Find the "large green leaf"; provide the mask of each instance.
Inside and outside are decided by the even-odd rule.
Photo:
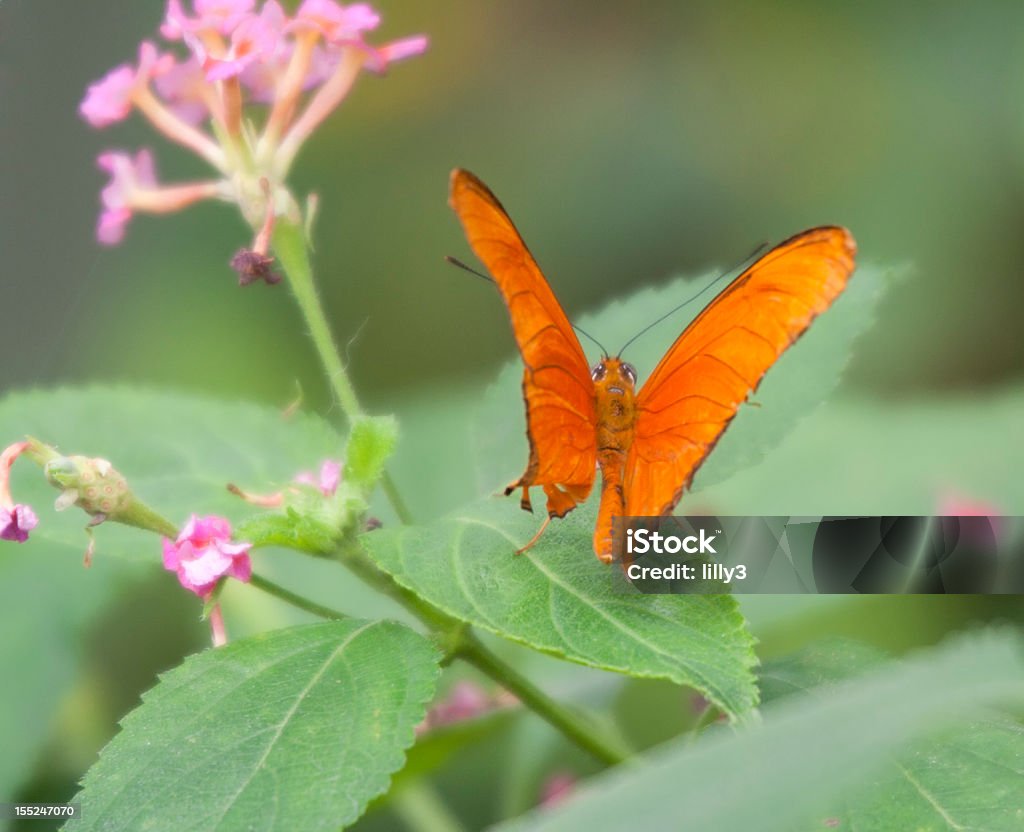
[[[892,274],[872,266],[860,266],[842,296],[769,371],[754,398],[759,407],[744,406],[699,472],[693,485],[696,490],[724,479],[757,461],[833,391],[850,356],[853,342],[874,320],[874,308]],[[480,488],[492,491],[519,476],[528,458],[521,387],[522,364],[518,360],[508,363],[484,397],[474,430]],[[668,309],[710,285],[717,275],[706,275],[693,280],[681,279],[633,295],[577,322],[581,327],[602,341],[607,348],[614,351]],[[661,356],[712,295],[710,291],[631,345],[625,356],[640,370],[641,380],[654,369]],[[583,343],[589,352],[594,352],[591,344]]]
[[[433,524],[375,532],[362,538],[373,559],[402,584],[453,616],[539,650],[583,664],[640,677],[663,678],[695,687],[735,719],[756,706],[753,643],[731,595],[643,596],[626,594],[616,588],[614,568],[598,562],[590,550],[594,507],[582,509],[548,529],[542,543],[522,557],[512,554],[535,533],[536,519],[499,501],[486,501]]]
[[[500,828],[505,832],[525,830],[611,832],[629,828],[682,829],[692,832],[750,829],[766,832],[830,828],[836,815],[831,802],[852,799],[871,786],[870,777],[883,775],[892,753],[905,752],[909,743],[931,733],[943,722],[990,702],[1019,698],[1024,691],[1024,663],[1019,635],[1011,632],[963,637],[940,647],[882,667],[861,678],[832,686],[826,697],[795,695],[765,706],[763,723],[736,734],[721,730],[709,731],[694,742],[674,741],[653,754],[647,764],[628,770],[615,770],[594,778],[565,806],[546,812],[540,811]],[[977,825],[958,828],[994,830],[1021,828],[1008,823],[1020,806],[1019,791],[980,794],[971,819]],[[1009,747],[1005,742],[985,752],[977,742],[964,745],[962,751],[987,756],[991,769],[1020,767],[1021,746],[1018,740]],[[839,829],[918,829],[914,823],[869,822],[874,818],[897,820],[897,814],[861,815],[862,825],[840,823]],[[934,815],[926,829],[957,829],[956,825],[936,825]],[[983,823],[987,798],[999,800]],[[966,802],[973,796],[967,792],[958,798]],[[924,754],[918,764],[930,765]]]
[[[995,832],[1016,830],[1024,826],[1024,809],[1020,797],[1024,792],[1024,727],[1002,716],[968,720],[936,735],[915,741],[899,754],[888,759],[866,785],[825,805],[824,814],[839,829],[911,829],[923,832],[940,832],[973,829]],[[872,647],[846,640],[834,640],[808,648],[795,655],[767,663],[762,671],[764,701],[805,692],[822,699],[830,696],[835,683],[876,666],[884,660],[884,655]],[[820,818],[798,828],[810,830],[821,828]]]
[[[65,452],[107,457],[126,475],[137,494],[175,522],[183,522],[191,512],[223,514],[237,520],[252,510],[224,489],[229,480],[254,490],[270,489],[327,456],[336,456],[342,440],[322,421],[301,415],[286,423],[272,410],[246,405],[122,389],[94,388],[81,390],[35,391],[13,394],[0,401],[0,446],[31,433]],[[87,539],[82,530],[88,518],[76,509],[57,514],[51,507],[58,493],[45,483],[40,470],[24,459],[12,468],[14,499],[33,505],[41,521],[25,545],[0,542],[0,633],[32,633],[32,639],[8,638],[0,639],[0,666],[18,669],[8,675],[0,695],[0,737],[5,751],[0,756],[0,794],[11,794],[35,764],[34,752],[49,734],[51,717],[74,679],[80,634],[97,613],[130,580],[161,571],[159,541],[154,535],[109,523],[96,529],[97,551],[91,570],[81,569]]]
[[[110,743],[82,783],[82,819],[74,823],[75,832],[149,829],[179,832],[232,829],[291,830],[335,830],[356,820],[370,800],[387,788],[391,774],[400,768],[435,687],[441,656],[425,638],[396,623],[351,620],[303,626],[258,636],[191,657],[164,677],[124,721],[122,732]]]

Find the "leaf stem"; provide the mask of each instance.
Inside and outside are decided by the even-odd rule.
[[[455,655],[467,662],[500,684],[519,698],[521,702],[540,716],[575,744],[609,766],[626,762],[631,756],[631,751],[615,738],[605,734],[582,713],[561,704],[536,687],[532,682],[498,657],[481,643],[474,633],[466,631]]]
[[[391,801],[394,810],[412,832],[461,832],[464,828],[451,812],[434,789],[425,781],[419,780],[398,789]]]
[[[415,615],[429,627],[440,647],[449,658],[459,658],[469,663],[514,694],[527,706],[577,745],[607,765],[615,765],[630,759],[631,751],[575,710],[566,707],[550,697],[485,646],[472,631],[468,623],[458,620],[401,585],[390,575],[379,568],[357,543],[339,549],[339,560],[365,582],[397,601]]]
[[[253,573],[248,583],[252,586],[291,605],[317,616],[329,620],[345,620],[352,617],[341,612],[319,604],[294,593],[278,584]]]
[[[272,241],[273,249],[285,271],[294,297],[305,320],[336,400],[350,423],[359,418],[363,411],[333,337],[314,281],[305,234],[301,226],[284,217],[279,217],[275,226]],[[381,480],[383,490],[401,522],[408,525],[412,517],[389,475],[385,471]]]

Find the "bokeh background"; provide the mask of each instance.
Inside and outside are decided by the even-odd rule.
[[[899,408],[900,433],[885,446],[891,460],[934,400],[983,403],[965,417],[985,432],[985,402],[1021,384],[1024,366],[1020,311],[1024,295],[1024,5],[1002,2],[921,4],[781,2],[497,2],[380,0],[384,38],[425,31],[432,41],[427,55],[395,66],[387,78],[364,77],[339,112],[303,151],[293,180],[297,191],[320,193],[315,269],[356,384],[371,410],[428,413],[430,404],[458,397],[470,407],[514,350],[502,307],[488,286],[443,263],[445,253],[469,258],[459,226],[445,204],[448,171],[463,165],[487,181],[511,211],[572,319],[599,309],[639,288],[733,264],[763,240],[778,240],[813,224],[842,223],[856,234],[863,262],[907,267],[905,278],[890,286],[874,327],[861,339],[841,382],[847,422],[859,442],[857,413]],[[301,386],[307,406],[332,415],[317,361],[285,286],[239,288],[226,262],[250,235],[232,208],[210,203],[174,216],[136,219],[121,247],[101,249],[93,237],[102,178],[93,161],[104,148],[153,147],[163,180],[203,175],[199,164],[134,121],[97,133],[75,113],[84,89],[154,34],[164,6],[155,0],[5,0],[0,5],[0,391],[88,382],[135,383],[285,406]],[[93,624],[78,654],[79,680],[60,692],[30,779],[20,785],[20,798],[66,799],[98,748],[158,673],[204,642],[193,604],[165,580],[126,589],[118,607]],[[759,601],[747,608],[765,654],[784,652],[825,631],[857,636],[900,652],[980,621],[1019,620],[1019,599],[919,598],[808,606],[796,619],[787,601]],[[525,720],[457,759],[437,783],[471,827],[529,805],[551,772],[589,769],[540,724]],[[655,743],[679,726],[635,717],[678,697],[668,686],[628,683],[530,658],[553,691],[589,698],[625,718],[634,741]],[[289,622],[286,613],[258,606],[234,624],[242,632]],[[459,453],[462,428],[437,417],[425,428],[449,453]],[[1008,453],[1024,446],[1011,406],[1002,404],[998,424]],[[324,586],[325,572],[298,559],[287,562],[297,583]],[[424,464],[398,458],[412,490],[431,490]],[[337,591],[361,613],[381,609],[348,583]],[[389,829],[396,816],[378,812],[367,824]],[[1019,514],[1023,507],[1004,494],[998,509]]]
[[[426,31],[433,41],[427,56],[394,67],[388,79],[365,78],[329,125],[307,147],[296,169],[296,189],[321,193],[317,264],[338,334],[358,338],[350,351],[352,371],[363,394],[381,406],[411,390],[487,378],[513,353],[501,308],[490,292],[442,262],[445,253],[464,254],[467,248],[445,202],[447,173],[454,165],[469,167],[489,183],[513,213],[572,317],[641,286],[735,262],[762,240],[778,240],[814,223],[843,223],[855,231],[864,260],[912,265],[914,275],[889,294],[878,325],[859,350],[846,383],[883,395],[997,385],[1024,372],[1018,310],[1024,300],[1024,234],[1024,8],[1012,3],[849,4],[729,2],[431,2],[390,1],[382,9],[386,37]],[[118,249],[100,250],[92,237],[102,177],[93,160],[103,148],[154,147],[162,177],[170,181],[204,173],[196,161],[161,142],[137,121],[97,133],[75,114],[85,85],[133,54],[162,18],[162,2],[7,0],[0,5],[3,305],[6,310],[0,335],[0,388],[83,379],[153,382],[280,402],[288,399],[298,378],[314,403],[327,401],[315,362],[284,289],[239,291],[225,262],[248,237],[233,209],[210,203],[173,217],[141,218]]]

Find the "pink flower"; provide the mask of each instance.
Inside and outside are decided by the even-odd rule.
[[[428,711],[425,717],[416,730],[419,735],[436,728],[453,724],[485,715],[495,707],[495,701],[478,685],[472,681],[459,680],[452,688],[445,698],[435,703]]]
[[[111,180],[101,193],[102,208],[97,230],[97,237],[105,246],[119,243],[123,238],[125,228],[132,215],[132,208],[141,190],[157,188],[157,181],[152,154],[144,149],[139,151],[133,159],[130,155],[119,152],[109,152],[99,155],[97,165],[111,176]]]
[[[380,16],[369,4],[359,3],[345,7],[332,0],[305,0],[296,14],[292,28],[299,30],[313,28],[319,31],[326,42],[334,46],[353,46],[366,52],[366,67],[376,72],[383,72],[389,63],[425,52],[429,40],[424,36],[415,36],[399,40],[380,47],[369,46],[362,37],[364,33],[374,30],[380,24]]]
[[[259,15],[251,15],[244,18],[232,32],[230,47],[224,57],[209,57],[202,63],[208,81],[217,81],[238,76],[248,67],[254,64],[267,63],[275,57],[286,21],[285,15],[276,0],[269,0]]]
[[[154,86],[172,111],[185,122],[192,125],[200,124],[210,113],[208,103],[209,97],[206,78],[198,61],[193,55],[185,60],[174,64],[163,74],[155,79]]]
[[[548,810],[565,802],[576,789],[577,779],[573,774],[566,772],[556,772],[547,778],[541,789],[540,805]]]
[[[0,455],[0,539],[22,543],[28,540],[29,533],[38,523],[38,518],[28,505],[14,503],[10,490],[10,471],[14,462],[28,447],[28,442],[20,442],[7,447]]]
[[[327,498],[334,495],[340,483],[343,468],[342,463],[331,460],[325,460],[322,465],[317,479],[309,472],[302,472],[293,479],[297,483],[317,487]]]
[[[390,63],[421,54],[428,48],[428,37],[420,35],[397,40],[376,49],[372,49],[366,67],[376,72],[384,72]]]
[[[366,35],[380,25],[380,16],[367,2],[344,5],[333,0],[304,0],[294,14],[287,13],[279,0],[192,0],[169,0],[160,33],[188,49],[188,55],[161,54],[151,42],[141,44],[137,65],[123,64],[89,87],[79,108],[83,117],[94,127],[106,127],[137,111],[163,135],[199,156],[217,172],[216,180],[170,187],[156,185],[151,156],[106,153],[99,163],[113,178],[104,191],[96,236],[106,246],[120,242],[133,213],[175,211],[197,200],[212,197],[235,203],[257,236],[250,250],[265,257],[261,242],[279,215],[302,218],[302,207],[287,185],[287,176],[297,154],[315,130],[341,104],[364,69],[383,72],[391,62],[422,53],[428,44],[424,36],[409,37],[379,46],[366,43]],[[244,275],[254,271],[252,263],[242,263]],[[253,104],[269,105],[255,113]]]
[[[278,83],[295,53],[295,44],[289,40],[281,39],[275,56],[269,60],[249,63],[239,75],[239,80],[245,88],[251,102],[261,104],[273,103],[278,93]],[[340,58],[338,51],[316,44],[302,78],[299,93],[305,92],[320,85],[331,75],[338,65]]]
[[[38,518],[29,506],[15,503],[10,509],[0,505],[0,539],[21,543],[27,541],[30,532],[38,523]]]
[[[380,16],[366,3],[357,3],[346,7],[332,0],[304,0],[296,13],[293,26],[297,29],[316,28],[328,42],[334,44],[362,42],[362,33],[375,29],[380,24]]]
[[[955,492],[949,491],[940,498],[937,513],[941,516],[971,516],[994,517],[1002,516],[1004,512],[989,502]]]
[[[208,595],[221,577],[229,575],[245,582],[251,577],[251,563],[248,553],[252,543],[231,543],[231,527],[228,520],[215,516],[201,518],[193,515],[174,543],[165,537],[163,541],[163,558],[165,569],[175,571],[182,586],[202,597]]]
[[[103,78],[89,86],[79,109],[80,114],[94,127],[101,128],[125,119],[130,114],[137,91],[151,80],[169,70],[175,63],[171,54],[160,54],[152,43],[145,41],[140,47],[138,68],[125,63],[113,69]]]
[[[160,28],[161,34],[169,40],[181,40],[185,35],[208,31],[228,35],[249,15],[255,4],[255,0],[195,0],[193,6],[197,16],[190,17],[185,13],[180,0],[169,0],[164,21]]]
[[[963,538],[974,545],[988,545],[1003,539],[1007,529],[1004,512],[998,505],[952,490],[947,490],[938,500],[937,515],[945,517],[961,517],[960,533]]]
[[[103,207],[97,227],[97,237],[102,244],[111,245],[119,243],[123,237],[125,228],[135,212],[162,213],[175,211],[198,200],[215,196],[220,192],[217,182],[198,182],[168,187],[159,187],[152,155],[148,150],[142,149],[133,157],[126,153],[113,151],[102,154],[97,159],[98,166],[112,177],[100,194]]]

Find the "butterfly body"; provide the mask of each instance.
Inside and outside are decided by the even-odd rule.
[[[624,477],[628,453],[633,442],[636,422],[635,392],[636,374],[631,366],[617,358],[604,358],[592,371],[595,397],[597,462],[602,475],[602,489],[597,521],[594,534],[594,552],[602,561],[610,561],[612,556],[612,523],[614,518],[625,513]]]
[[[534,544],[551,518],[564,516],[590,495],[598,467],[602,474],[602,491],[594,538],[594,554],[604,562],[612,561],[614,517],[668,515],[741,406],[776,360],[841,293],[854,269],[855,242],[847,230],[833,225],[806,230],[773,248],[732,281],[681,333],[640,389],[636,391],[636,371],[619,357],[604,357],[592,370],[561,306],[505,210],[485,185],[469,172],[456,169],[451,176],[450,203],[461,220],[473,251],[487,266],[508,309],[524,366],[523,387],[530,454],[526,470],[504,493],[522,489],[521,507],[532,511],[529,489],[539,485],[547,496],[547,519],[523,551]]]

